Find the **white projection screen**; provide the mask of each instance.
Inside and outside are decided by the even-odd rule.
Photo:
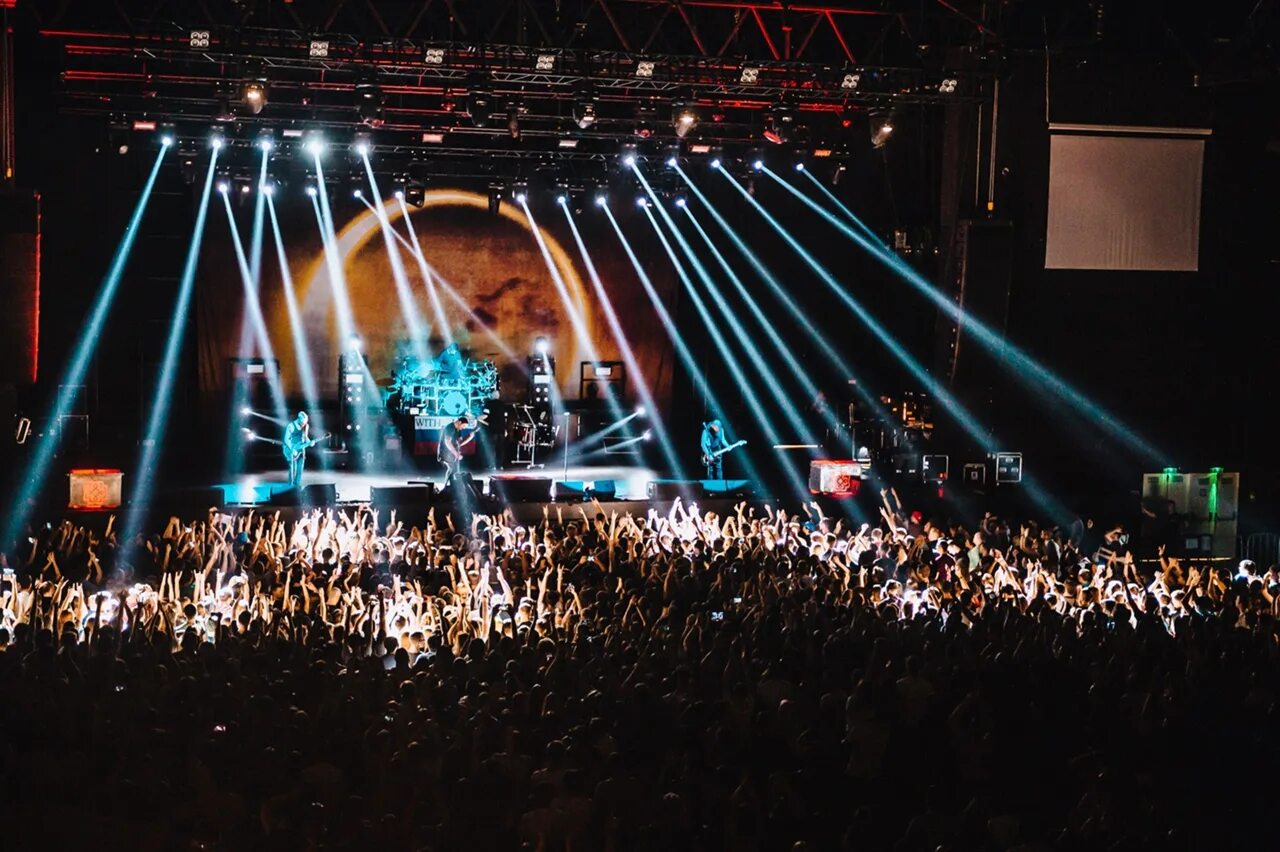
[[[1086,132],[1059,132],[1052,124],[1045,269],[1091,270],[1198,271],[1201,196],[1205,130],[1185,130],[1176,135],[1137,128],[1092,127]]]

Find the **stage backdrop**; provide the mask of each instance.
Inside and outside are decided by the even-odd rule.
[[[575,307],[600,360],[622,360],[622,354],[562,211],[554,206],[539,210],[537,236],[521,208],[505,202],[497,215],[489,213],[487,196],[467,191],[432,189],[421,208],[409,207],[409,224],[397,199],[387,198],[382,207],[397,237],[393,240],[414,307],[429,335],[429,355],[436,356],[450,336],[473,358],[493,360],[500,371],[504,400],[525,398],[524,364],[538,336],[548,337],[555,358],[560,389],[567,400],[579,397],[579,364],[591,355],[579,342],[566,302]],[[259,303],[274,355],[280,360],[284,394],[292,400],[303,396],[285,286],[292,279],[301,327],[322,399],[336,398],[338,357],[344,343],[340,315],[343,287],[334,288],[330,268],[340,268],[351,317],[375,379],[388,377],[398,352],[410,335],[381,223],[369,206],[349,198],[334,201],[335,258],[326,258],[314,201],[296,188],[278,194],[274,201],[287,259],[288,276],[282,275],[269,215],[264,215]],[[200,385],[205,400],[223,397],[229,390],[229,360],[240,353],[245,287],[223,200],[215,196],[208,220],[198,305]],[[577,219],[597,272],[659,406],[669,400],[672,380],[672,348],[658,317],[606,218],[593,209]],[[255,195],[232,193],[233,219],[252,266]],[[674,294],[674,279],[667,268],[646,269],[668,309]],[[408,223],[419,240],[423,257],[416,256]],[[628,397],[635,399],[635,377],[627,376]],[[627,233],[641,238],[647,235],[635,224]],[[258,355],[251,331],[249,352]]]

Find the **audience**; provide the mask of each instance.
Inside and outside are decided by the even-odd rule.
[[[0,688],[6,848],[539,850],[977,850],[1238,848],[1271,835],[1266,810],[1279,733],[1280,568],[1134,558],[1120,529],[1049,529],[987,516],[971,531],[908,512],[886,492],[878,524],[849,526],[812,504],[799,513],[740,505],[725,518],[677,501],[667,514],[620,515],[599,504],[550,510],[537,525],[518,525],[510,514],[474,517],[464,530],[432,515],[413,524],[369,509],[311,511],[293,523],[255,512],[170,520],[162,532],[134,543],[67,522],[31,532],[22,551],[0,566]]]

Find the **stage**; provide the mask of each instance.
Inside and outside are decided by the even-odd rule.
[[[566,469],[516,469],[472,473],[476,482],[488,492],[490,479],[496,474],[513,477],[592,482],[611,480],[616,484],[616,499],[642,501],[647,499],[648,485],[659,476],[651,468],[632,466],[571,466]],[[309,470],[303,476],[303,486],[330,484],[335,485],[337,501],[341,503],[358,503],[370,501],[372,488],[389,488],[430,483],[438,489],[444,485],[443,473],[429,475],[420,471],[364,472]],[[231,482],[217,483],[214,487],[221,490],[224,504],[249,506],[263,504],[290,490],[287,471],[244,474]]]

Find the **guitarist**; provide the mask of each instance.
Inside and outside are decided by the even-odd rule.
[[[438,460],[446,466],[446,485],[459,472],[462,458],[462,449],[475,439],[475,432],[464,435],[470,425],[470,419],[464,415],[456,418],[452,423],[445,425],[441,431],[438,447]]]
[[[283,454],[289,466],[290,487],[298,487],[301,483],[305,462],[306,450],[319,442],[309,438],[309,418],[305,412],[299,411],[295,419],[287,425],[281,444]]]
[[[723,456],[729,445],[725,438],[719,419],[714,419],[704,424],[700,443],[703,463],[706,470],[706,480],[723,480]]]

